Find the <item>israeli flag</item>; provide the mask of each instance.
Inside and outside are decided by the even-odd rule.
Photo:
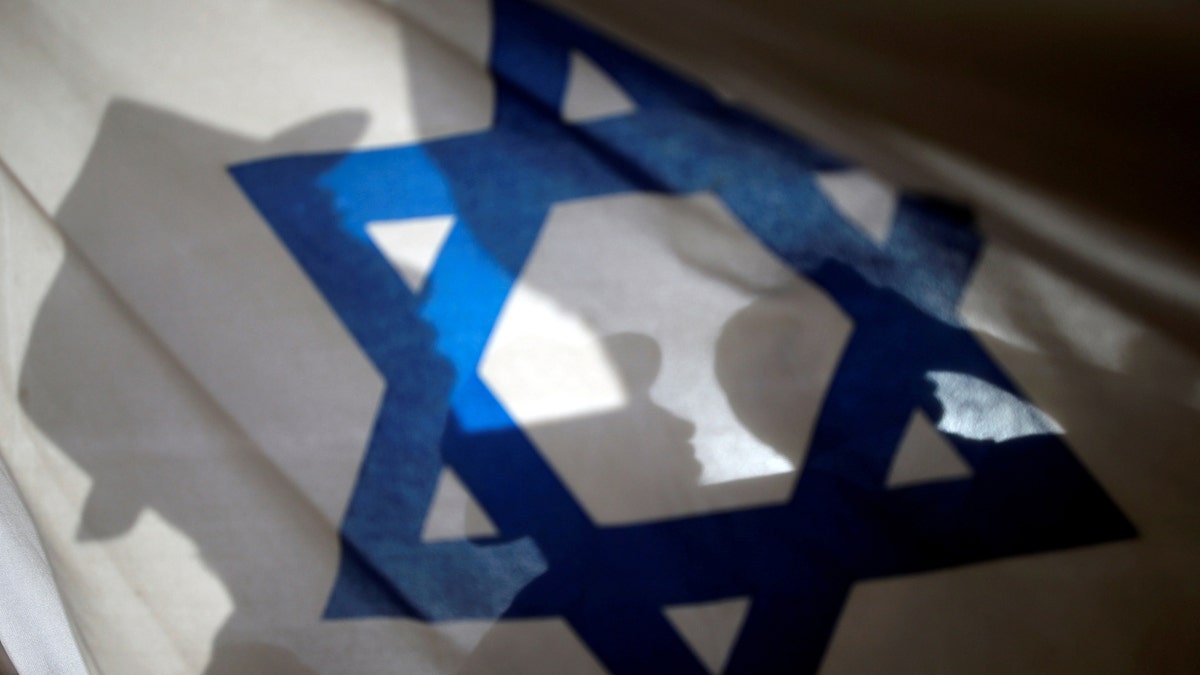
[[[715,91],[709,82],[526,0],[399,2],[394,7],[324,2],[50,2],[6,8],[0,36],[0,97],[20,103],[0,127],[3,160],[5,344],[0,480],[1,550],[22,551],[0,613],[0,638],[19,673],[726,673],[1083,671],[1175,663],[1174,625],[1196,615],[1196,461],[1180,451],[1200,421],[1200,360],[1095,293],[988,236],[963,202],[902,185]]]

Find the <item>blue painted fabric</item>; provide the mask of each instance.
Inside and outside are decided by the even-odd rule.
[[[819,664],[851,586],[858,581],[1131,537],[1136,531],[1058,436],[1047,433],[997,442],[948,437],[974,472],[968,479],[889,489],[884,480],[913,409],[936,421],[943,415],[929,372],[963,373],[1023,399],[1022,394],[961,323],[955,310],[983,244],[967,210],[919,194],[902,196],[885,246],[879,246],[845,220],[815,183],[816,173],[847,167],[842,160],[716,98],[704,89],[557,15],[516,0],[496,0],[490,66],[496,92],[494,122],[484,131],[398,147],[266,158],[230,167],[234,179],[312,280],[388,384],[341,533],[341,567],[325,610],[328,621],[398,615],[424,621],[562,616],[604,666],[615,673],[703,673],[705,668],[664,617],[663,606],[749,596],[750,610],[727,665],[728,673],[813,672]],[[855,325],[821,410],[792,498],[785,504],[630,525],[601,526],[593,522],[476,372],[487,339],[553,205],[566,200],[634,192],[715,195],[770,250],[825,291]],[[365,235],[368,222],[445,214],[457,219],[425,286],[414,294]],[[440,471],[451,466],[497,526],[497,537],[423,543],[420,534]],[[560,117],[571,50],[578,49],[606,71],[636,103],[633,113],[568,125]]]

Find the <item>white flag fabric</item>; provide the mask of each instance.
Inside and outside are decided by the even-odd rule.
[[[1193,252],[1073,208],[940,147],[817,98],[757,86],[775,81],[707,31],[726,17],[729,36],[746,32],[720,2],[702,5],[679,32],[639,31],[637,3],[558,2],[559,11],[518,0],[149,3],[42,0],[0,6],[0,160],[3,416],[0,425],[0,642],[17,673],[351,673],[1186,672],[1196,664],[1199,605],[1200,359],[1188,330],[1200,312]],[[792,55],[826,65],[837,54],[863,85],[863,55],[817,43]]]

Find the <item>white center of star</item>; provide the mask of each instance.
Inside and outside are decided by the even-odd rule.
[[[601,524],[673,517],[788,500],[822,399],[851,324],[824,293],[797,275],[752,237],[713,195],[671,196],[636,194],[572,201],[555,206],[506,303],[480,363],[479,374],[589,512]]]

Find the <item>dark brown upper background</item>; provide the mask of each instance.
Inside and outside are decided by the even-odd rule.
[[[1196,221],[1200,106],[1200,4],[1114,1],[1080,2],[1058,0],[954,3],[939,0],[815,2],[776,0],[548,0],[550,4],[592,20],[651,49],[712,60],[727,69],[755,77],[784,96],[814,94],[924,138],[1088,208],[1170,233],[1193,247],[1200,243]]]

